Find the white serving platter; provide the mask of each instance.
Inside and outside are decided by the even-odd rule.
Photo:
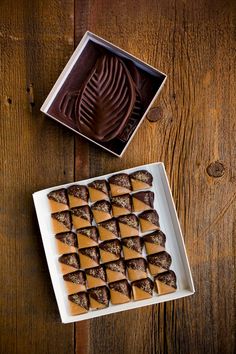
[[[183,237],[166,173],[165,168],[163,163],[158,162],[120,171],[118,171],[105,175],[76,182],[51,187],[34,193],[33,197],[45,252],[49,270],[57,302],[62,322],[69,323],[93,318],[101,316],[164,302],[181,298],[194,294],[195,291]],[[154,207],[158,212],[160,220],[160,227],[166,236],[166,251],[171,255],[172,259],[171,269],[176,273],[177,279],[177,291],[173,293],[159,296],[155,291],[154,295],[151,299],[139,301],[132,301],[128,303],[120,305],[111,305],[107,308],[99,310],[94,310],[82,315],[70,316],[67,296],[64,286],[63,276],[59,270],[58,255],[56,252],[55,239],[51,225],[51,215],[47,195],[51,191],[61,188],[66,188],[74,184],[78,183],[82,185],[86,185],[96,179],[106,179],[115,173],[124,172],[128,174],[141,169],[145,169],[153,175],[153,187],[149,189],[155,193]]]

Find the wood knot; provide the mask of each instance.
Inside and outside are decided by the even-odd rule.
[[[147,115],[147,119],[151,122],[155,122],[159,120],[163,117],[163,109],[159,106],[160,107],[151,108]]]
[[[217,161],[213,162],[208,166],[206,170],[207,170],[208,175],[214,178],[218,178],[223,176],[225,172],[225,168],[223,164],[221,162]]]

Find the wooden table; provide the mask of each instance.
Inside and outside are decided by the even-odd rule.
[[[26,1],[2,0],[0,6],[1,79],[0,98],[1,185],[0,224],[1,258],[0,277],[1,281],[0,308],[0,352],[5,354],[18,353],[81,353],[123,353],[127,354],[172,353],[234,353],[234,348],[234,237],[233,219],[235,215],[235,149],[235,113],[234,29],[235,1],[171,0],[108,0]],[[164,161],[183,230],[196,288],[196,295],[185,299],[69,325],[61,324],[49,276],[31,195],[35,191],[51,186],[98,175],[154,161]],[[40,107],[86,29],[93,31],[168,74],[168,80],[160,96],[133,140],[123,158],[119,159],[103,151],[40,113]]]

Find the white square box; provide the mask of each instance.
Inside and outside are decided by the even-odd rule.
[[[63,323],[69,323],[93,318],[122,311],[182,298],[194,294],[195,290],[181,230],[175,207],[171,193],[167,177],[163,163],[153,163],[124,170],[94,178],[53,187],[34,193],[33,197],[44,247],[47,261],[52,282],[61,318]],[[155,193],[154,206],[159,215],[161,230],[166,234],[166,251],[171,255],[172,259],[171,269],[176,273],[177,279],[177,291],[173,293],[159,296],[155,293],[151,299],[139,301],[132,301],[128,303],[120,305],[111,305],[107,308],[88,312],[88,313],[72,317],[69,313],[67,295],[65,290],[63,277],[59,270],[58,255],[56,252],[55,239],[51,225],[51,217],[47,195],[50,191],[61,188],[66,188],[77,183],[82,185],[86,185],[96,179],[107,179],[112,175],[116,173],[124,172],[129,174],[140,169],[144,169],[150,172],[153,177],[153,187],[149,188]]]
[[[55,120],[66,126],[77,133],[108,151],[119,157],[121,157],[125,151],[138,129],[148,111],[160,92],[166,80],[167,76],[165,74],[111,43],[96,35],[88,31],[87,31],[80,42],[49,94],[42,106],[41,111]],[[154,82],[147,87],[152,87],[152,93],[144,93],[148,95],[143,104],[143,112],[134,127],[129,136],[128,141],[123,142],[118,139],[114,139],[110,142],[106,143],[100,143],[80,133],[75,123],[71,120],[63,116],[59,111],[60,100],[63,95],[62,91],[69,87],[70,79],[76,75],[78,76],[78,80],[80,80],[79,76],[84,75],[87,69],[86,58],[88,57],[95,56],[90,46],[96,46],[96,50],[100,49],[116,55],[127,62],[132,62],[141,73],[140,77],[145,81],[148,78]],[[143,92],[147,92],[145,85],[143,86]],[[147,75],[145,79],[142,75]],[[83,85],[81,81],[79,85]],[[81,62],[83,59],[83,65]]]

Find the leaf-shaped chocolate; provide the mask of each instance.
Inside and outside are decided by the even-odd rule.
[[[122,132],[132,112],[136,99],[136,90],[131,75],[123,62],[117,57],[110,55],[103,55],[98,59],[92,72],[85,83],[76,101],[75,110],[78,129],[83,134],[95,140],[103,142],[110,141]]]

